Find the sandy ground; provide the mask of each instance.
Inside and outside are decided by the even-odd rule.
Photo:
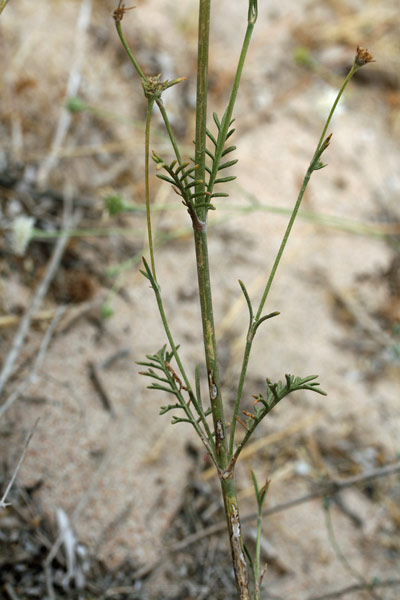
[[[396,461],[399,451],[399,321],[400,117],[398,15],[395,2],[303,1],[262,4],[236,108],[237,179],[210,217],[210,255],[220,356],[227,407],[233,400],[248,316],[237,280],[243,279],[255,303],[261,294],[301,181],[318,139],[334,93],[352,61],[357,44],[370,48],[377,60],[354,79],[332,123],[333,139],[325,158],[328,168],[315,173],[265,309],[282,313],[262,328],[256,338],[244,397],[249,409],[252,395],[265,390],[265,377],[279,381],[287,372],[302,376],[318,373],[327,398],[304,392],[281,404],[257,432],[258,445],[239,466],[238,485],[244,511],[254,510],[249,469],[272,480],[268,501],[271,506],[305,492],[321,478],[349,476]],[[183,501],[194,468],[198,480],[209,482],[202,448],[185,425],[170,426],[168,416],[156,416],[165,399],[147,390],[136,362],[166,343],[151,290],[137,269],[144,243],[144,219],[140,213],[112,219],[104,214],[102,197],[110,190],[121,193],[126,201],[143,204],[143,100],[139,84],[119,45],[110,16],[114,2],[21,2],[8,5],[0,20],[1,77],[0,170],[19,181],[7,190],[2,183],[2,227],[5,232],[18,214],[33,214],[38,228],[50,230],[61,225],[62,193],[73,198],[73,211],[79,211],[79,228],[124,228],[125,235],[75,238],[69,242],[59,272],[41,307],[51,310],[64,301],[68,307],[34,382],[2,417],[0,428],[3,458],[13,464],[19,455],[22,442],[38,415],[40,421],[19,476],[19,486],[41,486],[36,496],[51,518],[60,507],[71,517],[77,537],[111,567],[131,556],[138,567],[157,558]],[[187,81],[167,94],[166,105],[186,152],[190,154],[194,120],[196,1],[142,0],[124,19],[126,33],[147,73],[162,72],[164,78],[187,76]],[[299,600],[353,583],[356,579],[340,561],[329,540],[322,503],[318,500],[264,520],[264,537],[278,555],[266,574],[269,596]],[[196,288],[196,273],[188,217],[171,190],[154,179],[155,225],[165,238],[157,254],[159,279],[171,327],[190,373],[203,359]],[[399,573],[399,479],[394,476],[374,485],[372,490],[349,489],[331,511],[338,540],[347,560],[361,577],[387,579]],[[246,2],[219,1],[213,8],[210,84],[212,110],[222,114],[245,24]],[[51,253],[53,242],[32,242],[23,258],[16,258],[5,240],[1,253],[1,310],[4,315],[20,314],[26,309]],[[17,361],[18,370],[3,392],[4,401],[29,371],[48,323],[39,322],[31,329]],[[63,109],[69,75],[75,68],[82,78],[74,93],[88,108],[73,114]],[[175,597],[160,573],[154,577],[149,598]],[[106,410],[88,373],[94,364],[113,408]],[[133,264],[118,277],[118,293],[110,295],[112,281],[106,270],[131,258]],[[168,156],[169,149],[156,114],[152,147]],[[0,329],[2,359],[8,355],[16,325]],[[300,48],[307,49],[313,68],[295,63]],[[65,137],[53,141],[62,114],[66,120]],[[98,316],[106,300],[115,312],[107,321]],[[188,448],[189,440],[200,451],[195,468]],[[380,598],[397,598],[398,590],[387,589]],[[81,5],[89,11],[81,16],[81,30],[75,26]],[[365,592],[352,592],[354,600],[372,597]]]

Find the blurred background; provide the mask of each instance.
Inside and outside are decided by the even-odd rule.
[[[224,520],[219,488],[201,445],[186,424],[170,425],[169,415],[157,416],[166,398],[149,390],[136,362],[159,350],[166,342],[153,293],[139,271],[142,254],[147,256],[144,207],[144,124],[146,105],[141,85],[118,38],[112,17],[117,1],[10,0],[0,16],[0,314],[0,434],[2,495],[21,455],[28,434],[34,432],[8,501],[13,505],[0,513],[0,580],[5,598],[223,599],[235,596],[226,534],[204,535],[193,545],[189,536]],[[331,124],[332,142],[323,159],[329,166],[313,176],[265,310],[282,313],[259,330],[254,346],[242,408],[252,408],[252,395],[265,392],[265,377],[278,382],[287,373],[303,376],[317,373],[328,398],[301,392],[283,401],[259,428],[237,471],[242,515],[256,510],[250,472],[271,480],[267,509],[320,490],[322,481],[359,477],[382,469],[385,476],[343,490],[324,502],[320,497],[264,518],[262,552],[267,568],[264,598],[294,600],[338,597],[395,599],[399,597],[400,535],[400,480],[383,469],[399,461],[400,253],[400,18],[397,0],[312,0],[261,2],[235,111],[236,180],[228,185],[229,198],[219,198],[209,218],[210,255],[221,372],[228,415],[233,404],[249,316],[237,279],[243,280],[257,305],[304,175],[334,99],[352,63],[357,45],[368,48],[377,61],[360,69],[349,86]],[[193,0],[138,0],[121,22],[127,39],[145,74],[187,79],[164,94],[165,105],[184,156],[193,155],[198,3]],[[178,197],[150,168],[158,276],[171,327],[189,372],[199,363],[204,371],[194,255],[189,218]],[[213,2],[210,46],[209,111],[222,116],[230,92],[247,20],[246,0]],[[168,160],[173,156],[157,110],[153,116],[151,148]],[[245,525],[246,544],[254,545],[255,521]],[[122,203],[130,209],[118,214],[112,209]],[[381,582],[375,590],[367,589],[372,580]]]

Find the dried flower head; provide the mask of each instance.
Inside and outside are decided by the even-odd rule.
[[[119,23],[122,21],[124,15],[127,11],[132,9],[136,7],[133,6],[129,7],[125,7],[123,0],[119,0],[118,6],[113,12],[113,17],[116,22]]]
[[[369,53],[368,50],[363,48],[359,46],[357,46],[357,51],[354,62],[359,67],[371,62],[375,62],[374,58],[373,58],[372,54]]]

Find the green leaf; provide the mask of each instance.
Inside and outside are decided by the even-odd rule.
[[[161,179],[173,185],[176,185],[176,182],[174,180],[167,176],[162,174],[157,174],[156,176],[160,179]]]
[[[149,388],[147,389],[158,390],[178,396],[178,391],[170,388],[165,387],[158,384],[151,384],[151,385],[146,387]]]
[[[218,166],[218,171],[232,166],[238,163],[238,159],[234,159],[232,160],[227,162],[222,164],[223,165]]]
[[[188,166],[190,165],[190,161],[186,161],[188,162],[181,163],[181,164],[175,171],[175,175],[177,175]]]
[[[174,416],[173,417],[171,421],[172,426],[173,425],[178,423],[185,422],[192,424],[193,424],[191,420],[186,418],[181,418]]]
[[[212,141],[215,146],[216,148],[217,146],[217,141],[210,131],[207,129],[206,128],[206,133],[210,140]]]
[[[181,176],[181,180],[186,178],[187,176],[191,176],[191,175],[194,171],[198,169],[199,165],[195,165],[191,167],[183,172]]]
[[[235,150],[236,150],[237,147],[235,146],[230,146],[224,150],[221,155],[221,157],[223,157],[227,154]]]
[[[219,119],[216,113],[214,111],[213,113],[213,118],[215,122],[218,129],[219,131],[221,127],[221,125]]]
[[[206,148],[205,147],[205,151],[208,156],[214,161],[214,157],[215,158],[211,151]]]
[[[160,409],[159,415],[161,416],[161,415],[165,414],[171,410],[176,409],[182,408],[182,406],[178,404],[174,404],[174,405],[161,406]]]
[[[215,184],[222,183],[224,183],[232,181],[236,179],[236,176],[226,176],[228,177],[220,178],[215,180]]]

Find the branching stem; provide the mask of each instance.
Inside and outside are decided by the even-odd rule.
[[[312,172],[318,168],[317,164],[321,155],[321,150],[326,140],[326,134],[335,110],[342,95],[348,83],[358,68],[354,62],[340,89],[332,106],[313,156],[305,175],[295,204],[274,262],[263,293],[255,318],[248,331],[237,392],[232,420],[229,449],[229,455],[232,459],[234,451],[234,442],[236,427],[236,417],[239,411],[243,390],[246,375],[254,337],[260,319],[271,287],[295,221],[311,176]],[[240,450],[248,440],[252,432],[246,434],[245,439],[240,446]]]

